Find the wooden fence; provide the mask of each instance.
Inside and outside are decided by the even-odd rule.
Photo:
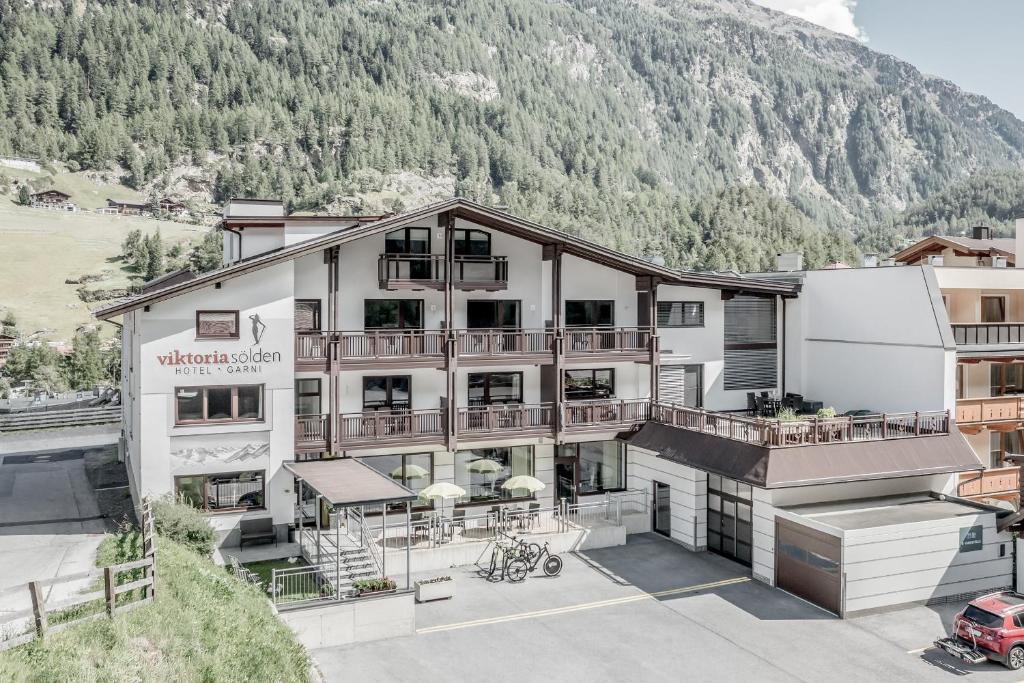
[[[0,415],[0,432],[46,429],[75,426],[84,426],[118,422],[121,418],[121,409],[120,405],[88,408],[30,412]]]
[[[61,632],[73,626],[104,617],[109,618],[153,601],[155,594],[155,532],[151,502],[146,498],[142,506],[143,559],[77,573],[26,583],[21,589],[28,590],[32,607],[3,615],[3,620],[0,624],[0,651],[39,639],[44,644],[48,636]],[[44,588],[71,582],[94,579],[103,576],[103,588],[58,600],[47,600],[44,595]],[[64,616],[65,611],[100,600],[104,601],[104,610],[91,614]],[[120,574],[141,570],[144,575],[140,579],[119,583]],[[118,596],[125,594],[131,596],[133,591],[141,591],[139,598],[118,603]],[[31,617],[30,629],[23,629],[17,625]],[[11,631],[26,630],[18,635]]]

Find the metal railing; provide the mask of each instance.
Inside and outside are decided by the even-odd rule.
[[[554,330],[514,329],[467,329],[457,331],[458,345],[458,353],[465,356],[515,354],[552,354],[555,335]]]
[[[400,330],[336,331],[296,332],[296,360],[301,361],[325,361],[329,359],[340,361],[403,359],[425,356],[441,358],[445,352],[445,332],[441,330],[419,330],[404,329]]]
[[[377,576],[383,577],[385,564],[381,553],[367,524],[365,517],[357,508],[345,508],[345,515],[346,531],[353,539],[358,537],[360,547],[366,549],[373,562]],[[405,523],[403,519],[402,525],[404,529]]]
[[[447,428],[444,408],[431,409],[403,410],[372,410],[356,413],[342,414],[338,416],[338,439],[340,443],[353,442],[408,439],[444,436]]]
[[[443,284],[446,278],[446,256],[442,254],[380,254],[378,262],[378,280],[382,288],[414,284],[437,286]],[[480,255],[455,255],[453,259],[453,270],[450,277],[456,285],[483,286],[504,286],[508,279],[508,262],[506,256]]]
[[[275,606],[295,606],[304,603],[341,599],[338,588],[330,579],[331,571],[319,565],[305,565],[293,567],[272,569],[271,583],[268,591]]]
[[[647,399],[598,399],[594,400],[585,400],[567,401],[563,403],[564,417],[564,425],[566,429],[594,427],[611,427],[623,425],[629,425],[645,421],[650,417],[650,410],[651,402]]]
[[[641,352],[650,350],[652,334],[651,329],[646,327],[567,327],[564,332],[565,342],[565,354],[570,355],[577,355],[596,354],[612,352]]]
[[[1024,344],[1024,322],[1002,322],[998,323],[951,323],[955,344],[962,345],[1018,344]]]
[[[499,433],[533,431],[551,431],[554,425],[554,405],[550,403],[533,405],[525,404],[509,404],[478,406],[457,409],[457,430],[461,434]]]

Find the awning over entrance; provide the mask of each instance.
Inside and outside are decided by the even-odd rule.
[[[648,421],[641,429],[624,437],[630,445],[658,453],[662,458],[765,488],[777,488],[874,479],[949,473],[983,469],[980,461],[962,435],[954,429],[952,433],[906,438],[781,447],[769,447]]]
[[[350,458],[340,458],[335,460],[292,462],[284,463],[284,467],[303,481],[303,485],[314,490],[333,506],[342,507],[377,504],[387,502],[411,501],[417,498],[417,494],[411,490],[356,459]]]

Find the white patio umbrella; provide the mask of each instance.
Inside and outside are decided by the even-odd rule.
[[[482,458],[469,464],[467,469],[471,472],[476,473],[490,475],[491,490],[493,494],[496,475],[504,469],[503,465],[495,461],[486,458]]]
[[[531,494],[544,489],[546,486],[543,482],[529,475],[517,475],[509,479],[502,484],[502,488],[508,490],[521,489],[525,489]]]
[[[428,486],[418,493],[421,498],[432,499],[436,498],[442,500],[442,512],[443,514],[444,500],[449,499],[455,499],[465,495],[466,491],[462,488],[449,482],[438,482]]]
[[[400,466],[391,471],[390,476],[395,479],[400,479],[404,478],[409,479],[417,479],[429,476],[429,471],[421,466],[414,464]]]

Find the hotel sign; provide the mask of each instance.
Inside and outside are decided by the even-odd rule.
[[[281,351],[270,351],[259,345],[264,336],[267,326],[257,313],[248,317],[252,322],[251,333],[253,345],[240,351],[202,350],[184,351],[179,348],[157,356],[158,365],[173,369],[175,375],[190,376],[212,376],[221,374],[234,375],[263,373],[265,365],[282,363],[282,355]]]
[[[966,552],[982,550],[983,546],[983,525],[975,525],[961,528],[959,532],[960,541],[959,552]]]

